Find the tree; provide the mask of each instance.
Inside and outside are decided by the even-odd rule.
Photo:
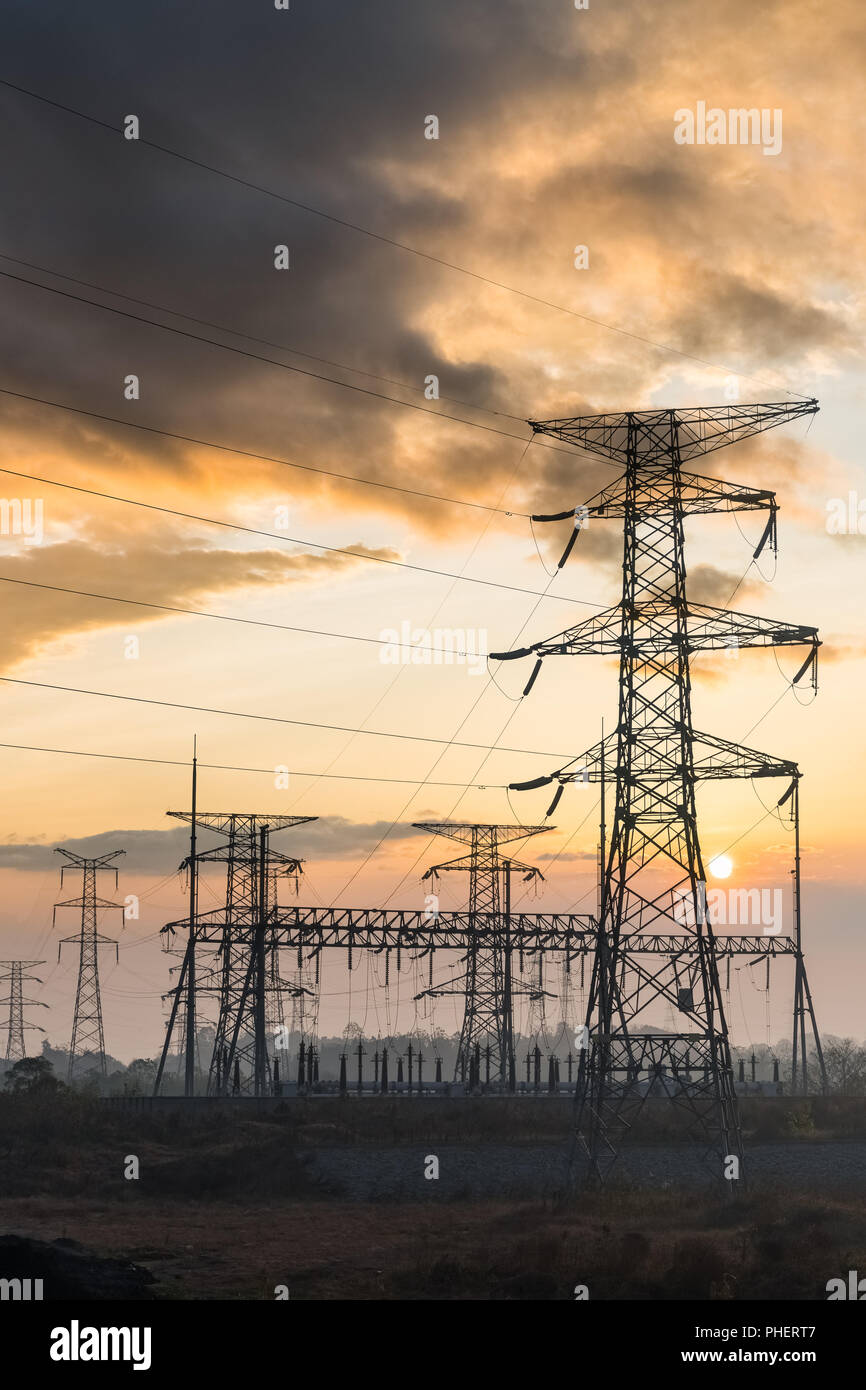
[[[25,1057],[17,1062],[6,1074],[4,1084],[6,1089],[16,1095],[27,1094],[41,1094],[54,1093],[64,1088],[63,1084],[54,1076],[52,1063],[43,1057]]]
[[[830,1038],[824,1049],[824,1054],[830,1093],[845,1095],[861,1095],[866,1093],[866,1050],[852,1038]]]
[[[127,1094],[138,1094],[149,1093],[152,1089],[156,1074],[157,1066],[153,1059],[137,1058],[130,1063],[124,1076],[124,1088]]]

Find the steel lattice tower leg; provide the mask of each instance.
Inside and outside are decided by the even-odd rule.
[[[793,880],[794,920],[796,953],[793,1010],[792,1079],[792,1093],[806,1096],[809,1090],[807,1046],[807,1019],[814,1040],[822,1093],[827,1094],[827,1076],[822,1046],[806,971],[802,942],[800,823],[799,774],[793,778],[791,789],[780,801],[781,806],[791,797],[795,839]]]

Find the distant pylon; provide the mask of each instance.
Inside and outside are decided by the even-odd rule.
[[[429,869],[423,878],[436,880],[441,872],[457,870],[470,873],[469,913],[470,943],[465,958],[466,971],[446,988],[429,988],[417,997],[436,997],[447,994],[462,994],[465,998],[465,1011],[455,1067],[455,1077],[469,1077],[475,1050],[492,1045],[494,1073],[501,1088],[514,1090],[515,1082],[513,996],[528,992],[513,985],[510,910],[511,871],[520,871],[526,880],[542,877],[536,867],[513,860],[500,853],[501,844],[545,832],[553,827],[445,822],[415,823],[415,828],[445,836],[468,846],[470,853]],[[492,931],[483,934],[478,927],[479,918],[496,923]],[[479,1084],[473,1070],[471,1084]]]
[[[79,935],[62,939],[58,945],[58,961],[63,943],[74,942],[79,944],[80,959],[73,1027],[68,1057],[67,1080],[72,1081],[76,1058],[95,1053],[101,1076],[106,1076],[106,1061],[98,966],[98,947],[104,944],[113,944],[119,959],[118,944],[112,939],[101,935],[98,930],[98,912],[102,909],[124,910],[124,905],[97,897],[97,872],[107,871],[115,873],[115,891],[117,887],[117,870],[111,862],[126,852],[118,850],[90,860],[63,849],[57,849],[69,862],[61,868],[61,889],[66,871],[71,868],[82,873],[82,896],[78,898],[57,903],[54,908],[54,922],[58,908],[76,907],[81,909],[81,923]]]
[[[9,966],[9,973],[2,975],[0,979],[9,981],[10,989],[8,998],[0,1000],[0,1004],[8,1004],[9,1008],[7,1041],[5,1053],[6,1060],[22,1060],[26,1056],[24,1033],[28,1028],[44,1032],[38,1025],[24,1023],[24,1009],[28,1007],[48,1007],[43,1002],[23,998],[23,982],[32,980],[41,983],[39,977],[25,973],[30,967],[43,964],[43,961],[30,961],[10,960],[0,962],[0,966]]]

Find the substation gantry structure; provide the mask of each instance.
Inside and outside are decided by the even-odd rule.
[[[297,907],[280,904],[272,887],[276,874],[299,876],[303,861],[276,853],[269,842],[270,831],[315,820],[311,817],[189,812],[167,813],[191,824],[191,849],[181,867],[189,870],[190,915],[163,928],[169,943],[181,933],[187,934],[178,982],[169,993],[172,1001],[154,1092],[158,1095],[172,1047],[185,1053],[185,1095],[195,1095],[197,1063],[194,1049],[200,997],[211,994],[218,997],[218,1015],[207,1085],[208,1095],[269,1094],[276,1078],[268,1046],[275,1033],[276,1002],[269,1011],[264,1001],[309,991],[302,973],[311,959],[318,963],[323,949],[346,949],[350,971],[357,950],[396,955],[398,969],[402,954],[429,957],[430,985],[418,998],[458,992],[466,1001],[458,1065],[477,1085],[477,1059],[482,1050],[491,1057],[498,1087],[515,1089],[513,998],[532,991],[514,983],[511,958],[558,947],[580,951],[590,919],[565,917],[537,922],[531,915],[511,913],[511,875],[518,872],[524,881],[541,877],[536,868],[502,855],[500,845],[552,827],[419,823],[417,827],[469,845],[469,855],[433,867],[425,878],[460,869],[469,872],[469,911],[444,913],[427,905],[423,911]],[[215,861],[226,863],[225,906],[202,912],[198,910],[200,868]],[[441,990],[433,986],[432,967],[436,949],[460,953],[464,973]],[[297,953],[298,982],[281,980],[278,958],[283,950]],[[201,852],[195,845],[202,828],[218,832],[225,843]],[[203,957],[218,964],[202,970]]]
[[[562,770],[517,787],[559,783],[551,812],[570,779],[611,781],[614,793],[609,837],[603,825],[601,891],[585,1026],[588,1044],[580,1053],[575,1115],[589,1175],[603,1182],[616,1161],[621,1145],[650,1094],[664,1094],[687,1112],[688,1132],[703,1148],[718,1177],[726,1157],[743,1157],[728,1032],[720,986],[719,960],[729,947],[714,934],[707,907],[706,874],[698,832],[694,789],[704,779],[785,777],[790,784],[779,805],[793,797],[799,833],[799,768],[794,764],[692,729],[691,654],[727,648],[805,646],[809,650],[792,683],[817,676],[817,629],[692,602],[687,595],[684,518],[723,512],[767,512],[766,526],[754,554],[776,546],[777,501],[773,492],[703,476],[686,468],[694,459],[818,410],[815,400],[711,408],[657,409],[529,422],[532,430],[624,466],[622,475],[582,506],[532,520],[553,522],[571,519],[574,526],[559,566],[565,563],[584,525],[614,518],[623,528],[622,592],[618,604],[556,635],[518,650],[490,654],[492,661],[536,657],[527,692],[548,656],[599,654],[619,657],[619,716],[613,733]],[[769,956],[783,953],[795,956],[794,1066],[805,1086],[805,1014],[818,1036],[803,961],[800,925],[798,837],[796,859],[794,938],[758,937],[754,944]],[[675,1034],[647,1030],[645,1011],[659,1000],[673,1006],[682,1022]]]
[[[219,994],[223,1013],[235,992],[223,988],[219,968],[202,970],[202,958],[233,958],[235,979],[248,981],[242,1049],[229,1043],[228,1057],[217,1058],[215,1045],[208,1085],[208,1094],[265,1094],[269,1081],[275,1082],[278,1059],[264,1063],[256,1092],[255,1058],[265,1058],[274,1035],[268,1014],[252,1007],[261,950],[272,963],[265,988],[297,993],[297,981],[282,982],[273,972],[281,951],[296,953],[300,970],[314,960],[316,981],[322,951],[344,951],[350,972],[360,952],[384,956],[386,982],[392,953],[399,973],[403,957],[428,960],[430,987],[416,997],[451,992],[433,985],[433,962],[437,951],[459,956],[464,968],[460,992],[468,994],[457,1070],[472,1090],[481,1086],[478,1058],[490,1056],[493,1090],[516,1091],[513,1008],[515,998],[535,989],[514,984],[527,958],[559,957],[568,973],[575,962],[594,957],[599,921],[592,915],[514,912],[511,900],[511,873],[536,876],[535,870],[499,854],[499,846],[509,839],[556,827],[466,825],[435,823],[436,831],[479,847],[476,860],[463,855],[470,874],[470,909],[446,912],[428,902],[422,910],[281,905],[272,891],[264,914],[252,924],[222,907],[168,924],[163,930],[169,939],[186,931],[187,941],[179,982],[171,992],[172,1008],[155,1088],[158,1095],[173,1039],[184,1041],[189,1055],[191,1029],[178,1030],[178,1019],[189,1009],[197,1017],[196,994]],[[717,958],[768,961],[793,953],[792,937],[731,934],[717,939]],[[667,934],[641,937],[640,953],[676,961],[680,970],[688,970],[693,951],[690,938]],[[481,875],[498,874],[499,897],[492,897],[489,883],[472,886],[472,871]],[[195,1095],[195,1065],[185,1084],[185,1095]],[[256,820],[274,823],[278,817],[257,816]],[[432,823],[419,823],[419,828],[434,830]],[[622,955],[627,958],[631,947],[625,942]]]

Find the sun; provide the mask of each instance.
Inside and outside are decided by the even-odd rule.
[[[731,874],[733,867],[733,862],[731,858],[725,854],[721,854],[710,861],[709,866],[709,871],[714,877],[721,878],[728,878]]]

